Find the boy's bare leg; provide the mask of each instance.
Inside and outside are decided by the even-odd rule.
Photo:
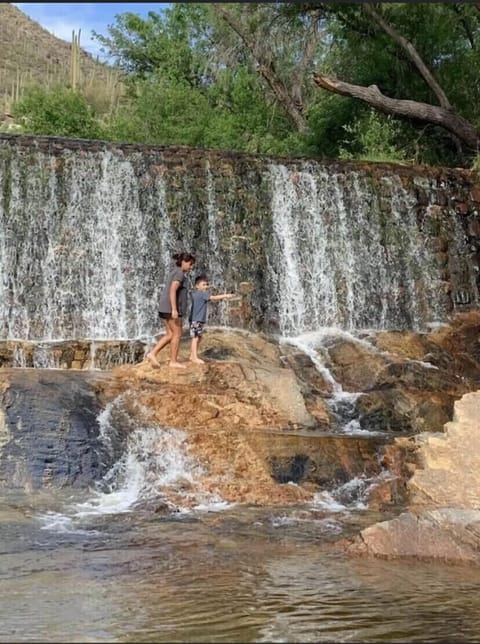
[[[172,327],[173,336],[171,340],[170,347],[170,361],[169,366],[175,368],[186,368],[186,366],[178,361],[178,356],[181,336],[182,326],[182,322],[181,318],[176,318],[168,321],[172,323]]]
[[[201,340],[201,336],[197,337],[192,338],[191,346],[190,361],[196,363],[200,364],[204,364],[204,361],[198,357],[198,350]]]

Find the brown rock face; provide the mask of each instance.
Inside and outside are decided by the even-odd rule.
[[[344,482],[355,476],[376,476],[381,469],[377,453],[386,440],[382,438],[347,437],[327,435],[319,430],[320,426],[307,409],[302,393],[302,386],[291,369],[282,365],[279,347],[269,339],[253,334],[211,332],[205,339],[203,355],[207,362],[203,365],[189,365],[186,370],[170,369],[164,361],[167,357],[160,354],[161,369],[154,369],[146,362],[133,366],[121,366],[112,371],[112,378],[99,383],[98,392],[104,403],[111,401],[120,395],[131,416],[162,427],[171,427],[186,430],[188,450],[202,465],[205,473],[200,483],[205,490],[218,493],[227,501],[270,505],[304,502],[311,499],[315,490]],[[187,345],[180,352],[187,351]]]
[[[451,324],[429,333],[414,333],[410,331],[392,331],[370,334],[359,340],[345,340],[342,336],[332,339],[326,347],[328,366],[344,390],[352,392],[362,392],[356,403],[361,427],[369,430],[408,433],[430,431],[435,432],[442,431],[443,426],[452,417],[454,401],[458,399],[465,393],[476,390],[480,385],[480,312],[472,312],[455,316]]]
[[[480,564],[479,540],[480,532],[480,511],[440,509],[426,511],[420,515],[407,512],[394,519],[368,527],[361,534],[362,541],[357,541],[350,549],[351,554],[371,554],[384,558],[412,558],[424,560],[436,560],[450,562]]]
[[[374,525],[362,531],[361,536],[349,550],[354,553],[365,553],[383,557],[411,557],[480,564],[480,392],[474,392],[465,395],[455,403],[453,421],[446,424],[444,434],[421,434],[416,437],[418,467],[407,484],[410,500],[409,510],[395,519]]]

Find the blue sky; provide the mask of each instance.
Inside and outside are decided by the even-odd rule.
[[[169,3],[113,3],[105,2],[103,3],[12,3],[27,15],[56,36],[69,42],[72,40],[72,30],[78,32],[81,28],[80,44],[82,48],[95,56],[98,55],[102,58],[99,44],[91,38],[92,29],[103,35],[107,35],[107,27],[115,22],[115,16],[128,11],[146,17],[149,11],[161,12]]]

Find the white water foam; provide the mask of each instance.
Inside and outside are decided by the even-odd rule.
[[[396,477],[389,470],[384,470],[378,476],[372,477],[355,477],[347,482],[329,491],[324,490],[315,494],[312,505],[317,508],[321,508],[333,513],[342,512],[348,512],[354,510],[364,510],[368,509],[368,502],[370,494],[377,486],[386,481],[394,480]]]
[[[314,332],[307,333],[294,337],[283,336],[279,338],[280,343],[296,347],[309,356],[317,370],[332,389],[332,397],[326,398],[326,402],[330,409],[332,414],[339,422],[338,432],[347,435],[357,435],[370,436],[381,435],[381,433],[372,431],[362,428],[358,419],[358,413],[356,407],[356,402],[363,392],[347,392],[343,390],[342,386],[335,378],[323,361],[327,356],[327,345],[333,339],[341,339],[356,343],[375,352],[379,352],[369,341],[356,337],[350,332],[332,327],[326,327]]]
[[[58,512],[49,511],[42,514],[36,515],[41,524],[41,529],[55,532],[63,534],[83,534],[88,535],[97,534],[97,530],[87,530],[79,528],[72,517],[70,517]]]
[[[165,179],[158,175],[147,175],[140,191],[134,163],[123,155],[106,150],[99,153],[89,151],[78,155],[65,151],[61,159],[64,169],[59,183],[56,157],[39,151],[32,156],[32,165],[25,174],[22,158],[16,156],[11,163],[11,190],[7,211],[0,199],[0,273],[3,277],[0,289],[0,320],[3,325],[3,337],[10,339],[53,340],[91,337],[99,339],[134,338],[153,334],[157,327],[157,303],[166,269],[171,262],[171,251],[178,244],[167,211]],[[0,189],[4,174],[0,166]],[[25,240],[19,245],[16,240]]]
[[[280,344],[287,344],[298,348],[304,353],[309,356],[318,371],[331,386],[334,392],[342,392],[341,384],[336,381],[331,372],[325,365],[320,356],[324,351],[323,344],[324,338],[338,331],[335,329],[324,328],[314,333],[304,334],[294,337],[283,336],[279,338]]]
[[[230,507],[217,493],[202,489],[201,477],[205,472],[199,462],[188,453],[187,434],[180,430],[155,426],[138,427],[129,433],[122,454],[97,486],[90,499],[81,503],[75,503],[67,507],[64,514],[51,512],[38,516],[44,528],[60,532],[78,532],[84,520],[94,516],[124,513],[132,511],[141,503],[160,501],[167,512],[186,513],[194,511],[218,511]],[[118,430],[114,419],[114,412],[124,414],[121,399],[117,399],[104,410],[99,418],[103,440],[111,454],[117,439],[115,435]]]
[[[428,237],[417,217],[417,200],[413,191],[406,191],[399,176],[382,176],[380,191],[373,190],[368,177],[358,172],[331,172],[306,160],[296,172],[281,164],[270,165],[272,226],[274,235],[269,271],[277,295],[280,327],[283,334],[296,334],[322,326],[336,325],[352,330],[372,326],[376,328],[404,328],[423,329],[428,322],[445,318],[445,300],[438,296],[443,274],[428,243]],[[458,219],[452,211],[457,253],[466,244]],[[469,270],[471,292],[477,294],[474,271]],[[384,218],[386,202],[388,206],[388,217]]]
[[[207,510],[212,503],[214,508],[223,501],[219,496],[202,490],[198,482],[204,471],[200,464],[188,454],[186,443],[187,433],[173,428],[145,427],[137,429],[128,436],[125,452],[105,476],[102,482],[103,491],[98,491],[92,499],[76,506],[78,517],[94,514],[125,512],[131,510],[136,503],[159,499],[165,502],[170,509],[184,512],[201,507]],[[185,502],[178,506],[168,498],[172,494]]]

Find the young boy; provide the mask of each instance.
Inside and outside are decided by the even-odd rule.
[[[192,304],[189,318],[190,326],[191,347],[190,360],[192,362],[201,364],[205,362],[198,357],[198,351],[207,317],[207,307],[209,301],[217,301],[236,298],[237,296],[232,293],[213,295],[208,291],[209,284],[206,275],[198,275],[195,280],[195,289],[192,293]]]

